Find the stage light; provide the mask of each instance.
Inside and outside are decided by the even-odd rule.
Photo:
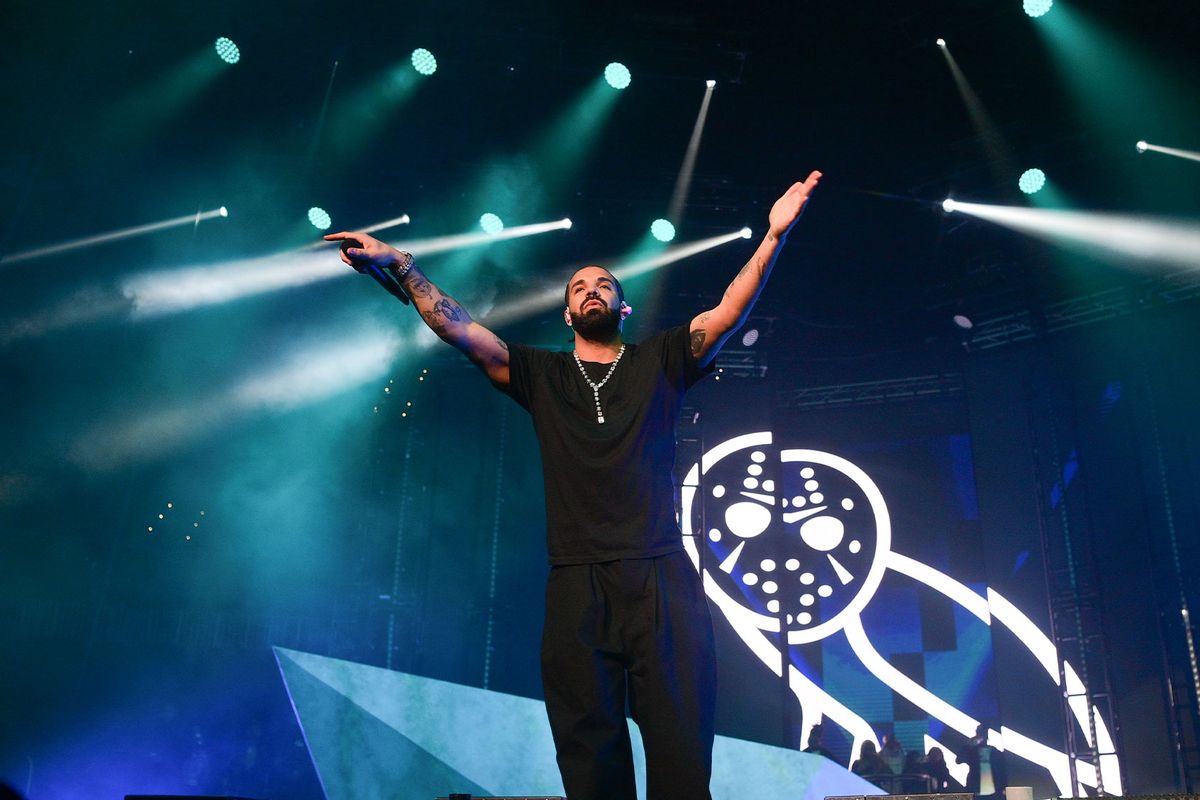
[[[221,60],[228,64],[235,64],[239,62],[240,58],[240,51],[237,45],[230,39],[226,37],[221,37],[216,40],[214,47]]]
[[[489,234],[496,234],[501,232],[504,228],[504,224],[501,218],[495,214],[489,212],[484,214],[480,218],[479,223],[482,230]]]
[[[571,229],[573,222],[568,218],[564,218],[561,222],[563,227],[566,229]]]
[[[411,59],[412,66],[420,75],[429,76],[435,73],[437,69],[437,61],[432,52],[424,48],[417,48],[412,52]]]
[[[750,239],[752,235],[752,230],[748,227],[744,227],[740,232],[741,238],[746,239]]]
[[[626,66],[617,62],[612,62],[606,66],[604,73],[605,79],[610,86],[621,91],[631,84],[631,72]]]
[[[956,209],[956,204],[954,200],[950,198],[946,198],[942,203],[942,207],[945,212],[949,213],[953,213]]]
[[[1024,10],[1027,15],[1033,18],[1041,17],[1050,11],[1053,5],[1053,0],[1024,0],[1023,5]]]
[[[756,328],[751,328],[743,334],[741,341],[744,347],[751,347],[757,342],[760,336],[760,331]]]
[[[961,329],[970,331],[974,326],[974,324],[972,320],[966,316],[961,314],[955,314],[952,318],[955,325]]]
[[[1032,168],[1027,170],[1020,176],[1018,184],[1020,190],[1026,194],[1032,195],[1041,190],[1046,185],[1046,177],[1044,172],[1037,168]]]
[[[710,79],[706,81],[706,87],[712,89],[710,88],[714,88],[716,84],[715,80]]]
[[[308,210],[307,215],[309,222],[315,227],[320,230],[328,230],[332,224],[332,220],[330,216],[324,209],[314,206]]]
[[[935,40],[938,47],[946,47],[946,42],[943,38],[939,38]]]
[[[1145,141],[1139,141],[1136,145],[1137,153],[1143,153],[1150,151],[1194,161],[1200,161],[1200,152],[1192,151],[1152,144]]]
[[[0,265],[10,264],[22,261],[59,254],[73,250],[144,235],[170,228],[186,225],[198,226],[200,222],[219,217],[228,217],[228,210],[224,207],[208,211],[201,211],[162,221],[140,225],[16,253],[0,256]]]
[[[1130,268],[1139,267],[1137,263],[1174,265],[1190,269],[1200,268],[1200,225],[1169,218],[1153,218],[1141,216],[988,205],[955,201],[955,211],[985,220],[1045,241],[1056,246],[1072,247]]]
[[[670,221],[661,218],[655,220],[650,227],[651,234],[657,240],[661,242],[669,242],[673,240],[675,236],[675,227]]]

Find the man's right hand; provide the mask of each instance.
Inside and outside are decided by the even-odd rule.
[[[359,272],[363,272],[368,265],[373,265],[383,269],[388,269],[406,263],[406,256],[395,248],[363,232],[339,232],[323,236],[326,241],[340,241],[340,256],[342,261]]]

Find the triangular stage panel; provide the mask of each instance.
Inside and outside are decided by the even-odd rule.
[[[454,792],[482,795],[559,795],[563,794],[543,702],[281,648],[274,652],[328,800],[425,800]],[[783,748],[718,736],[714,748],[712,793],[715,800],[765,799],[818,800],[827,796],[881,794],[881,790],[826,759]],[[645,797],[641,741],[636,725],[631,725],[640,795]]]

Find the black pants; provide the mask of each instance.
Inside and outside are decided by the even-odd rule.
[[[636,796],[630,743],[625,715],[626,699],[641,732],[646,754],[648,800],[707,800],[711,773],[716,677],[712,624],[700,579],[684,552],[660,557],[554,567],[549,578],[541,657],[546,704],[568,800],[634,800]]]

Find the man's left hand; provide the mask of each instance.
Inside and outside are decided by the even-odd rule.
[[[822,176],[821,172],[813,170],[805,181],[794,183],[774,204],[769,214],[769,223],[770,233],[780,239],[785,237],[802,213],[812,192],[818,184]]]

